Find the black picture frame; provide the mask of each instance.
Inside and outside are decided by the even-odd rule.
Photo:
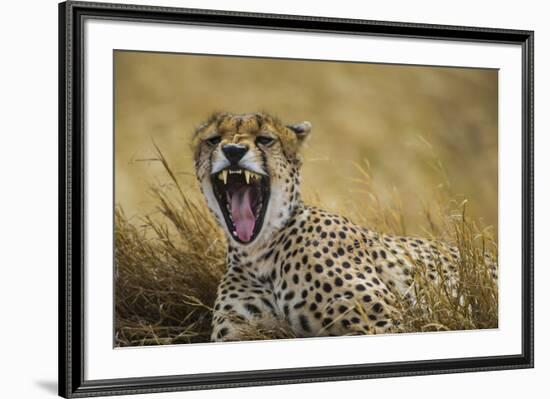
[[[251,13],[69,1],[59,4],[59,393],[63,398],[219,388],[387,377],[527,368],[534,367],[534,313],[533,309],[534,259],[534,201],[533,125],[534,71],[534,32],[530,31],[407,23]],[[103,19],[194,24],[233,27],[383,36],[516,44],[522,47],[522,194],[522,353],[518,355],[387,363],[282,369],[272,370],[98,380],[85,380],[84,374],[84,189],[83,68],[83,21],[90,17]]]

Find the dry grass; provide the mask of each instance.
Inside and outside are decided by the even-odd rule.
[[[208,342],[210,333],[211,312],[215,299],[217,285],[223,274],[225,265],[225,240],[220,230],[215,225],[203,203],[190,201],[166,160],[157,148],[157,161],[162,163],[171,183],[153,187],[151,193],[157,204],[158,216],[128,220],[120,206],[116,211],[115,225],[116,305],[116,346],[134,346]],[[422,265],[418,263],[413,288],[418,299],[416,306],[404,300],[398,302],[402,332],[413,332],[492,328],[498,327],[498,297],[497,284],[487,258],[497,260],[497,244],[491,228],[479,226],[467,216],[466,202],[457,203],[449,200],[448,194],[440,192],[435,203],[426,204],[424,230],[427,237],[443,240],[457,246],[462,258],[456,265],[460,282],[456,288],[458,295],[452,295],[444,284],[437,286],[432,283]],[[361,223],[382,233],[391,234],[406,234],[406,219],[400,211],[401,198],[394,192],[394,201],[388,203],[382,202],[376,192],[369,191],[373,185],[368,165],[357,165],[358,177],[355,181],[359,189],[365,191],[365,199],[357,209],[348,209],[346,214]],[[247,339],[291,338],[292,334],[283,321],[267,329],[251,324],[243,327]],[[447,278],[439,269],[441,279]]]

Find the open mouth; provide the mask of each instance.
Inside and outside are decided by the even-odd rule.
[[[270,195],[269,184],[269,177],[244,169],[229,168],[221,171],[216,174],[211,175],[212,184],[214,189],[214,193],[224,217],[228,230],[236,241],[244,244],[249,243],[255,239],[261,230]]]

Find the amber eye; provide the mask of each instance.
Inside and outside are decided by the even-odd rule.
[[[268,146],[274,143],[275,139],[272,138],[267,136],[258,136],[256,139],[256,143],[259,144],[266,146]]]
[[[221,136],[215,136],[205,140],[211,145],[215,145],[219,144],[221,140]]]

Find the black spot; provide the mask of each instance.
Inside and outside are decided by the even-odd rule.
[[[218,332],[217,336],[218,338],[222,338],[228,334],[228,329],[226,327],[222,327],[224,328],[221,328]]]
[[[340,277],[336,277],[335,281],[335,285],[339,287],[341,287],[343,285],[343,281]]]
[[[284,299],[288,301],[293,299],[295,295],[294,291],[289,291],[284,297]]]
[[[309,272],[307,272],[305,276],[305,280],[308,282],[310,282],[312,279],[312,274]]]
[[[261,313],[260,309],[256,306],[252,304],[244,304],[245,309],[253,316],[260,315]]]
[[[360,291],[364,291],[366,290],[365,286],[361,284],[357,284],[356,287],[357,290]]]
[[[274,251],[272,250],[274,249],[270,250],[269,252],[265,254],[263,258],[265,259],[263,260],[265,260],[269,259],[272,255]]]
[[[387,321],[385,320],[380,320],[382,321],[378,321],[376,324],[376,326],[380,327],[384,327],[387,323]]]
[[[376,313],[380,313],[384,310],[383,309],[382,305],[378,302],[374,304],[372,308]]]
[[[334,261],[333,260],[329,258],[329,260],[328,258],[325,262],[328,267],[330,267],[334,265]]]
[[[302,330],[304,330],[306,332],[311,332],[311,328],[310,326],[309,319],[304,315],[300,315],[299,318],[300,323]]]
[[[318,264],[316,264],[314,268],[317,273],[322,273],[323,271],[323,269],[322,265]]]
[[[263,297],[261,297],[262,302],[271,309],[274,309],[274,307],[272,303],[270,301]]]
[[[328,283],[324,283],[323,286],[323,290],[328,293],[332,291],[332,288],[330,284]]]
[[[299,282],[299,276],[296,274],[293,275],[293,280],[294,284],[298,284]]]
[[[324,318],[322,321],[322,326],[325,327],[329,326],[332,322],[332,319],[330,318]]]
[[[364,302],[370,302],[372,299],[370,295],[364,295],[362,299],[363,299]]]
[[[304,300],[299,302],[294,305],[294,309],[298,309],[302,307],[306,304],[306,301]]]
[[[342,305],[338,308],[338,309],[340,313],[344,313],[349,309],[346,306]]]
[[[351,274],[347,273],[344,275],[344,278],[347,280],[351,280],[353,277]]]
[[[315,298],[316,302],[321,303],[323,299],[322,295],[320,293],[316,293]]]

